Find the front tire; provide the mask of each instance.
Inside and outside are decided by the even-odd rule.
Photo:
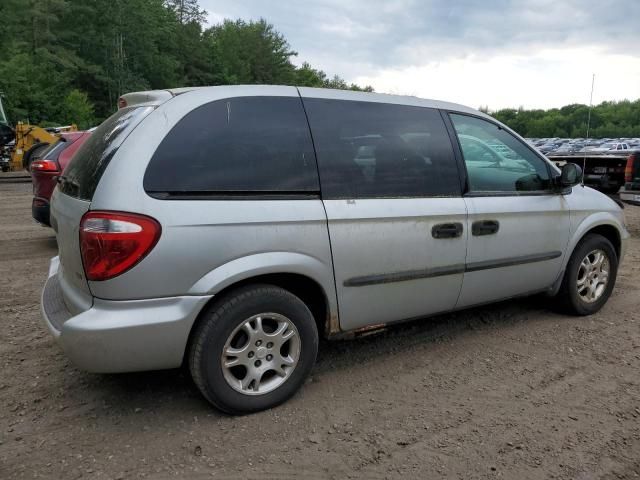
[[[308,307],[296,296],[284,289],[269,285],[254,285],[241,288],[214,305],[207,311],[194,332],[189,353],[189,368],[195,383],[203,395],[217,408],[229,414],[249,413],[271,408],[289,399],[302,385],[312,369],[318,351],[318,334],[314,318]]]
[[[609,240],[599,234],[588,234],[577,245],[567,265],[561,287],[557,297],[558,302],[562,311],[575,315],[590,315],[600,310],[610,296],[615,284],[618,266],[618,259],[614,248]]]

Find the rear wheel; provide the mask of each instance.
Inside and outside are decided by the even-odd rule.
[[[249,413],[273,407],[290,398],[300,387],[310,372],[316,357],[318,346],[318,334],[314,318],[307,306],[297,297],[284,289],[268,285],[257,285],[242,288],[212,307],[195,330],[190,348],[189,367],[194,381],[201,392],[213,405],[230,414]]]
[[[614,287],[617,274],[618,262],[617,255],[614,248],[609,240],[599,234],[588,234],[580,242],[575,249],[568,263],[563,282],[557,297],[561,308],[568,313],[579,315],[589,315],[599,311],[607,301]]]

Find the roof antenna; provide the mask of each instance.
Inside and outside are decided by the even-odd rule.
[[[586,134],[587,138],[587,142],[589,142],[590,123],[592,106],[593,100],[593,95],[595,79],[595,72],[592,76],[592,83],[588,113],[587,130]],[[584,188],[584,177],[586,169],[586,159],[587,153],[585,150],[583,159],[582,180],[582,185]]]

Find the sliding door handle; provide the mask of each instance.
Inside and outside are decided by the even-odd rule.
[[[432,228],[432,237],[437,239],[456,238],[461,236],[463,231],[463,227],[462,223],[455,222],[453,223],[446,223],[434,225]]]
[[[497,233],[499,229],[499,222],[496,220],[482,220],[473,222],[472,227],[472,235],[477,236],[489,235]]]

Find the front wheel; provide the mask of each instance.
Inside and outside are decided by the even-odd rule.
[[[557,297],[562,310],[575,315],[589,315],[598,312],[609,298],[615,284],[618,266],[618,259],[614,248],[609,240],[599,234],[587,234],[576,247],[568,263],[563,282]]]
[[[318,348],[318,334],[314,318],[305,303],[288,291],[271,285],[255,285],[242,288],[212,307],[195,330],[190,348],[189,367],[195,383],[203,395],[217,408],[231,414],[251,413],[273,407],[287,400],[301,387],[314,364]]]

